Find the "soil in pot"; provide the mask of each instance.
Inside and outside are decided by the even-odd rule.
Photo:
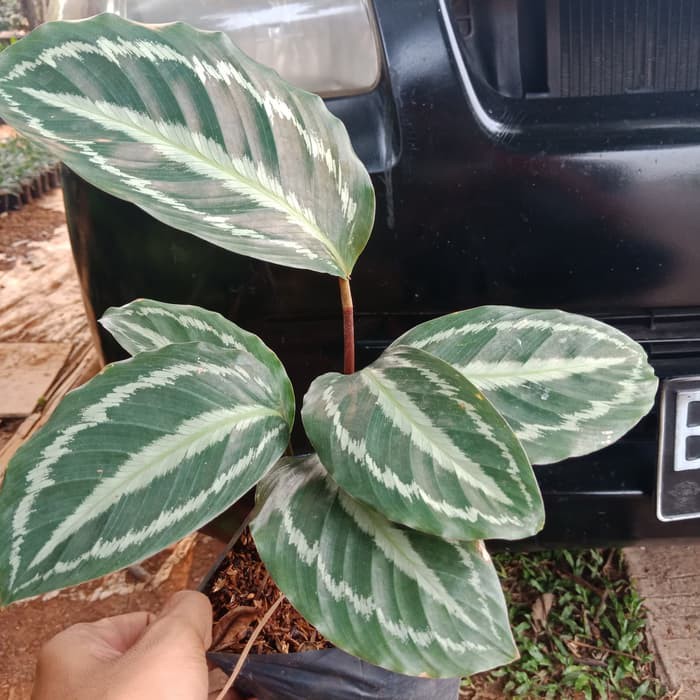
[[[225,557],[211,580],[209,588],[203,591],[211,600],[214,612],[214,621],[212,650],[241,653],[258,622],[280,595],[280,591],[269,575],[257,552],[252,536],[247,529]],[[317,630],[302,617],[289,602],[285,599],[258,636],[251,650],[254,654],[293,653],[330,648],[331,644],[324,639]]]

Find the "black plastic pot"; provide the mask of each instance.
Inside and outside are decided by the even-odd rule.
[[[337,649],[322,650],[289,654],[265,655],[253,655],[248,658],[235,683],[236,690],[246,696],[252,696],[261,700],[456,700],[458,696],[460,679],[429,679],[417,678],[391,672],[358,659]],[[239,656],[233,654],[213,653],[208,657],[223,670],[230,674]]]
[[[249,654],[234,684],[235,689],[246,697],[252,697],[263,700],[458,700],[460,679],[424,679],[388,671],[334,648],[314,651],[286,654]],[[248,524],[247,519],[229,542],[228,550],[216,562],[200,586],[200,591],[206,592],[227,554],[241,536]],[[209,652],[208,658],[225,672],[231,673],[239,658],[237,653]]]

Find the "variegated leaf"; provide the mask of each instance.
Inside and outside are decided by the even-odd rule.
[[[44,427],[11,459],[0,497],[0,604],[93,578],[145,558],[212,519],[251,488],[279,458],[287,444],[290,426],[280,411],[269,370],[249,353],[200,343],[172,345],[108,367],[86,385],[67,396]]]
[[[277,74],[246,57],[224,34],[198,31],[182,23],[151,27],[132,23],[110,14],[79,22],[57,22],[44,25],[0,56],[0,113],[12,126],[41,142],[87,181],[110,193],[133,202],[159,220],[232,251],[287,266],[309,269],[347,278],[366,243],[374,218],[374,194],[367,172],[354,154],[343,124],[329,113],[320,98],[288,85]]]
[[[133,355],[140,352],[158,349],[172,343],[201,342],[233,348],[251,353],[269,369],[273,377],[271,389],[279,389],[279,404],[290,425],[294,422],[295,401],[292,385],[282,364],[274,352],[267,347],[258,336],[244,330],[218,313],[194,306],[172,304],[146,299],[141,299],[119,307],[110,307],[99,321],[126,351]]]
[[[400,337],[393,345],[417,347],[448,362],[483,391],[512,427],[533,463],[544,464],[592,452],[616,441],[648,413],[653,404],[658,382],[642,348],[623,333],[599,321],[557,310],[532,310],[501,306],[485,306],[444,316],[419,325]]]
[[[258,486],[257,496],[260,510],[250,525],[258,550],[269,572],[290,601],[323,635],[341,649],[396,672],[437,677],[468,675],[517,659],[501,587],[482,542],[458,543],[402,528],[388,521],[384,516],[350,497],[331,480],[316,456],[284,460]]]
[[[381,511],[391,520],[437,536],[465,540],[493,538],[514,539],[535,534],[544,523],[543,505],[536,480],[525,453],[505,421],[476,388],[448,364],[418,349],[397,346],[386,352],[372,365],[353,375],[327,374],[315,379],[305,397],[302,416],[306,432],[324,465],[341,487],[356,498]]]

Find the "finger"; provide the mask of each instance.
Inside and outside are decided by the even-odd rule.
[[[148,627],[155,619],[155,615],[149,612],[133,612],[100,620],[92,624],[93,633],[118,653],[123,654],[135,644],[143,635]]]
[[[139,640],[119,662],[119,673],[126,683],[153,683],[157,686],[177,688],[175,694],[169,693],[172,697],[203,698],[207,696],[207,670],[205,652],[211,641],[211,606],[207,598],[201,594],[193,592],[175,594]],[[174,672],[180,680],[172,684]]]
[[[184,629],[194,635],[200,643],[203,650],[207,650],[211,643],[212,612],[211,605],[207,597],[196,591],[182,591],[172,596],[158,616],[153,626],[153,633],[168,634],[168,629],[174,626]]]
[[[78,623],[61,632],[42,647],[42,656],[46,663],[56,660],[63,664],[75,663],[82,664],[88,663],[91,659],[99,662],[110,661],[121,656],[140,639],[153,617],[149,612],[136,612],[88,623]]]

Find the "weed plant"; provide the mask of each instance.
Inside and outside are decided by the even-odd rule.
[[[521,657],[517,662],[486,674],[480,674],[465,682],[461,696],[465,700],[507,697],[587,700],[656,699],[665,697],[665,689],[654,674],[653,657],[648,650],[645,638],[646,619],[642,601],[626,576],[621,551],[592,549],[577,551],[566,550],[534,553],[498,553],[493,557],[506,594],[511,623]]]

